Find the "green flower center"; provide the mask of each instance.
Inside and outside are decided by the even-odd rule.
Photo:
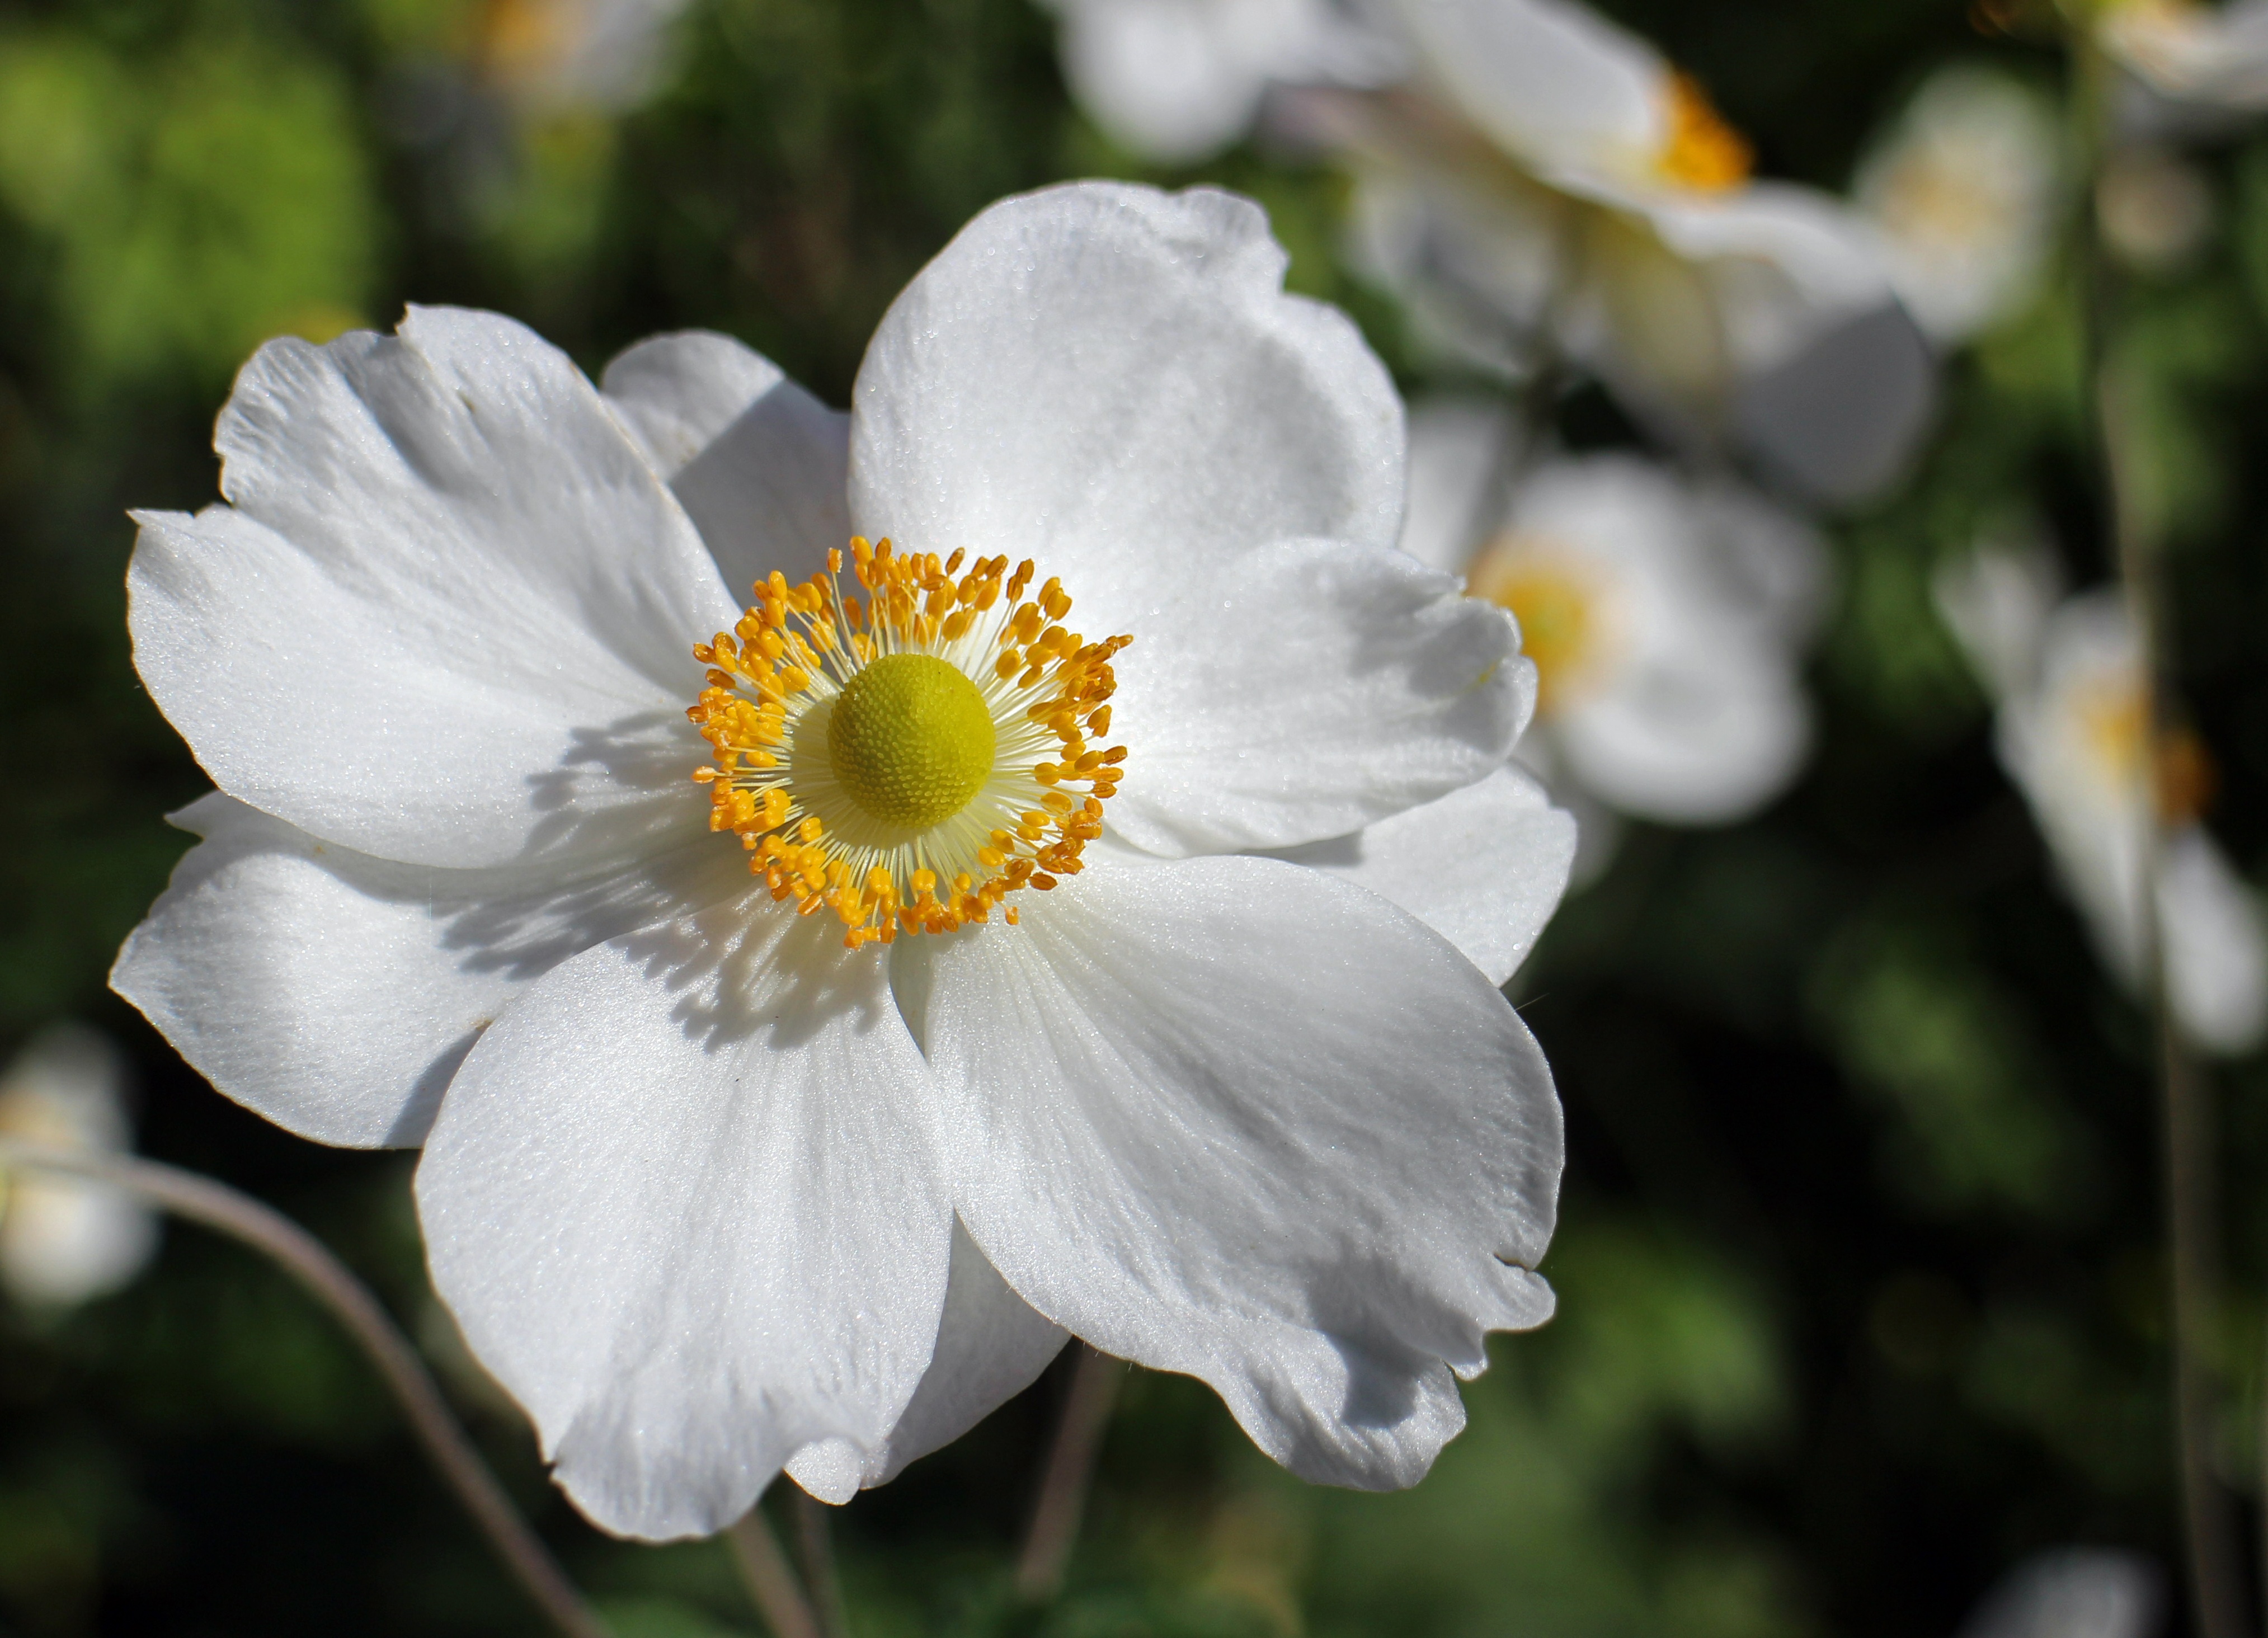
[[[877,657],[850,678],[834,703],[828,726],[828,750],[834,775],[856,804],[877,820],[909,830],[929,829],[960,812],[981,790],[995,762],[996,732],[991,713],[979,689],[960,668],[931,654],[901,653]]]

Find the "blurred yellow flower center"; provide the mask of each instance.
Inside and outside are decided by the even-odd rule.
[[[1535,665],[1538,674],[1538,710],[1547,712],[1565,703],[1572,688],[1595,658],[1599,637],[1595,589],[1590,578],[1561,554],[1516,532],[1499,538],[1476,563],[1469,577],[1469,591],[1512,612],[1519,624],[1522,652]]]
[[[2099,681],[2083,691],[2076,705],[2085,744],[2095,757],[2101,777],[2114,789],[2148,788],[2163,823],[2179,825],[2199,818],[2209,803],[2218,779],[2211,758],[2201,740],[2187,731],[2177,730],[2158,739],[2154,752],[2146,696],[2138,682]]]
[[[1726,191],[1747,182],[1753,165],[1753,147],[1721,117],[1697,80],[1683,73],[1673,76],[1669,87],[1668,134],[1656,165],[1661,179],[1679,187],[1703,191]]]
[[[990,709],[974,683],[952,664],[928,654],[902,653],[881,657],[856,672],[843,687],[828,718],[828,746],[832,772],[845,791],[868,813],[884,823],[919,829],[932,826],[962,810],[983,785],[992,764],[997,737]]]
[[[711,787],[712,830],[735,834],[777,902],[795,901],[799,914],[834,911],[850,948],[986,921],[1012,892],[1050,889],[1081,869],[1083,847],[1101,836],[1103,807],[1122,777],[1125,748],[1089,744],[1109,733],[1114,658],[1130,635],[1090,643],[1061,625],[1073,604],[1054,577],[1027,598],[1036,570],[1028,560],[1010,574],[1005,555],[963,563],[853,539],[849,554],[862,598],[838,590],[844,554],[832,551],[827,572],[792,586],[776,570],[735,628],[692,650],[709,669],[705,690],[688,713],[716,754],[693,778]]]

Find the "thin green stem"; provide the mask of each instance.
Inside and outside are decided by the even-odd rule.
[[[2205,1349],[2218,1307],[2214,1140],[2211,1092],[2171,1005],[2160,899],[2166,837],[2155,788],[2160,750],[2176,726],[2171,634],[2161,581],[2162,530],[2155,509],[2145,503],[2132,385],[2114,342],[2121,293],[2096,217],[2097,195],[2110,143],[2111,70],[2083,10],[2073,29],[2078,142],[2086,161],[2081,261],[2086,377],[2115,562],[2140,653],[2147,738],[2145,765],[2151,797],[2139,889],[2144,991],[2153,1020],[2161,1120],[2176,1449],[2194,1617],[2199,1638],[2237,1638],[2246,1629],[2236,1531],[2230,1498],[2212,1471],[2210,1442],[2214,1388]]]
[[[753,1602],[776,1638],[823,1638],[820,1621],[799,1583],[786,1555],[758,1503],[723,1533]]]
[[[797,1541],[806,1583],[810,1589],[822,1638],[850,1638],[850,1627],[833,1546],[829,1509],[799,1487],[792,1491],[792,1502],[797,1519]]]
[[[0,1139],[0,1171],[27,1169],[74,1174],[125,1192],[239,1241],[273,1260],[334,1314],[371,1362],[400,1405],[434,1467],[456,1495],[504,1563],[565,1638],[608,1638],[606,1628],[512,1503],[458,1423],[416,1353],[369,1289],[324,1245],[294,1222],[261,1201],[206,1176],[136,1157],[97,1154]]]
[[[1126,1364],[1079,1342],[1078,1360],[1044,1472],[1030,1528],[1015,1572],[1018,1595],[1032,1604],[1050,1601],[1060,1591],[1080,1526],[1101,1442],[1126,1373]]]

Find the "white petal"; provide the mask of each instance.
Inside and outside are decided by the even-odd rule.
[[[1484,1332],[1538,1325],[1550,1311],[1550,1289],[1530,1272],[1550,1237],[1561,1157],[1560,1117],[1547,1065],[1509,1004],[1449,944],[1374,895],[1316,871],[1252,856],[1130,866],[1106,856],[1025,913],[1017,932],[901,941],[892,964],[898,999],[954,1110],[961,1217],[996,1268],[1033,1307],[1108,1353],[1207,1380],[1263,1449],[1307,1478],[1373,1487],[1413,1483],[1464,1420],[1452,1376],[1484,1368]]]
[[[821,404],[770,362],[729,337],[699,331],[650,338],[615,358],[602,376],[602,389],[622,414],[702,535],[732,596],[744,599],[751,584],[777,569],[796,583],[824,569],[827,551],[846,547],[850,532],[845,488],[850,419]]]
[[[1279,850],[1273,856],[1327,871],[1382,895],[1453,943],[1475,966],[1501,988],[1526,959],[1567,887],[1577,844],[1575,816],[1552,805],[1542,785],[1523,770],[1506,767],[1477,783],[1342,838]]]
[[[1251,126],[1268,81],[1263,64],[1235,50],[1215,15],[1226,6],[1170,0],[1075,0],[1064,7],[1062,51],[1064,73],[1081,107],[1111,138],[1142,157],[1166,163],[1187,163],[1208,157],[1238,140]]]
[[[1410,415],[1408,502],[1400,547],[1403,552],[1432,567],[1462,576],[1477,547],[1498,522],[1506,481],[1513,474],[1517,461],[1513,418],[1498,400],[1438,398],[1412,405]]]
[[[1330,541],[1292,540],[1191,571],[1126,621],[1137,641],[1117,658],[1112,736],[1130,747],[1126,777],[1108,815],[1114,830],[1138,847],[1170,855],[1282,846],[1340,834],[1473,782],[1501,764],[1535,708],[1535,667],[1517,654],[1516,628],[1500,609],[1460,596],[1455,580],[1401,555]]]
[[[905,549],[1034,559],[1078,600],[1076,624],[1085,632],[1126,630],[1118,611],[1143,606],[1192,568],[1278,540],[1309,534],[1390,547],[1399,529],[1403,452],[1401,407],[1386,372],[1344,314],[1281,291],[1285,259],[1256,205],[1210,189],[1170,195],[1121,184],[1079,183],[1006,201],[979,215],[916,280],[886,314],[866,356],[854,395],[850,494],[860,533],[893,536]]]
[[[1651,47],[1586,7],[1559,0],[1401,0],[1399,10],[1409,25],[1429,74],[1446,86],[1462,111],[1515,156],[1532,165],[1566,165],[1621,174],[1650,167],[1670,136],[1668,68]]]
[[[737,617],[699,538],[595,391],[563,356],[520,327],[489,314],[414,309],[395,339],[357,332],[320,349],[291,339],[269,343],[245,369],[218,427],[227,508],[146,516],[128,580],[136,664],[158,703],[224,790],[317,834],[383,856],[458,868],[608,848],[703,822],[683,775],[703,759],[681,713],[701,683],[688,648]]]
[[[1675,824],[1721,824],[1745,817],[1778,796],[1800,769],[1810,743],[1810,707],[1782,661],[1742,648],[1699,646],[1681,653],[1667,653],[1554,719],[1547,729],[1572,775],[1612,805],[1631,815]]]
[[[1609,208],[1593,224],[1591,283],[1572,303],[1569,337],[1640,409],[1681,437],[1736,435],[1776,476],[1820,500],[1847,502],[1878,489],[1901,469],[1927,424],[1934,406],[1935,363],[1929,343],[1896,301],[1867,230],[1840,203],[1809,188],[1761,183],[1723,196],[1652,195],[1563,178],[1561,183]]]
[[[865,1458],[845,1440],[807,1447],[787,1465],[791,1476],[813,1495],[839,1505],[859,1487],[883,1484],[916,1459],[953,1442],[1036,1380],[1060,1351],[1069,1333],[1033,1310],[1004,1282],[956,1218],[944,1310],[931,1365],[884,1448]]]
[[[1857,314],[1818,335],[1785,362],[1742,383],[1732,411],[1738,435],[1762,468],[1803,496],[1830,504],[1849,504],[1880,494],[1903,474],[1934,420],[1937,400],[1937,367],[1926,339],[1904,308],[1891,304]]]
[[[2009,1571],[1993,1586],[1959,1631],[1957,1638],[2149,1638],[2160,1629],[2163,1596],[2159,1575],[2154,1564],[2136,1554],[2099,1548],[2064,1547],[2037,1553]]]
[[[433,1276],[478,1357],[533,1415],[558,1480],[586,1515],[607,1530],[651,1539],[711,1533],[740,1517],[795,1451],[829,1437],[878,1450],[903,1410],[930,1357],[946,1287],[950,1228],[928,1132],[928,1076],[891,1003],[880,961],[841,949],[841,930],[750,893],[693,919],[593,949],[556,968],[486,1034],[459,1070],[429,1140],[416,1185]]]
[[[2238,1055],[2258,1045],[2268,1025],[2268,959],[2258,901],[2205,831],[2194,825],[2168,838],[2161,870],[2159,904],[2167,962],[2167,981],[2174,1011],[2189,1034],[2201,1045],[2221,1054]]]
[[[359,1147],[418,1144],[458,1064],[480,1034],[528,986],[563,960],[608,938],[663,919],[684,906],[738,893],[747,883],[740,850],[705,835],[654,859],[604,863],[579,876],[540,866],[456,872],[381,860],[345,849],[216,792],[174,818],[203,839],[179,864],[166,890],[123,946],[110,981],[217,1090],[282,1126],[320,1142]]]

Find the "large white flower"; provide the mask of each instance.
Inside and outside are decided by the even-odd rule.
[[[1852,187],[1857,206],[1881,235],[1884,261],[1907,309],[1940,345],[1958,345],[2010,313],[2032,295],[2051,246],[2060,200],[2061,142],[2055,111],[2043,97],[2009,76],[1974,63],[1958,63],[1940,70],[1926,82],[1860,165]]]
[[[1393,71],[1397,57],[1391,42],[1336,0],[1041,0],[1061,17],[1060,49],[1065,77],[1082,109],[1112,138],[1137,154],[1167,164],[1201,160],[1232,144],[1251,129],[1270,86],[1283,83],[1372,84]]]
[[[1810,713],[1799,679],[1800,652],[1818,610],[1824,581],[1824,548],[1809,525],[1730,481],[1692,481],[1640,458],[1619,454],[1515,459],[1502,410],[1451,400],[1412,412],[1410,500],[1403,547],[1416,557],[1466,576],[1469,591],[1512,610],[1541,679],[1537,722],[1519,753],[1572,801],[1587,797],[1621,813],[1676,824],[1722,823],[1747,816],[1780,792],[1798,770],[1808,745]]]
[[[136,1200],[107,1186],[60,1176],[25,1172],[0,1177],[0,1280],[19,1301],[40,1306],[75,1304],[119,1289],[142,1270],[156,1245],[156,1225],[149,1211]],[[123,1072],[117,1050],[107,1039],[81,1028],[60,1025],[34,1039],[0,1076],[0,1136],[52,1148],[113,1154],[130,1148],[131,1131],[122,1093]]]
[[[1990,547],[1940,577],[1938,601],[1999,701],[1998,748],[2001,761],[2025,797],[2107,965],[2131,990],[2140,988],[2148,951],[2144,878],[2154,827],[2164,826],[2156,905],[2171,1006],[2183,1028],[2202,1047],[2229,1054],[2250,1050],[2268,1028],[2268,944],[2257,900],[2198,818],[2211,780],[2202,747],[2185,739],[2152,752],[2139,650],[2124,602],[2107,589],[2055,603],[2056,580],[2037,555]]]
[[[1340,314],[1281,292],[1285,260],[1256,207],[1226,195],[1083,184],[1005,202],[980,216],[892,306],[843,417],[719,336],[666,336],[630,350],[593,389],[557,351],[501,318],[418,309],[394,336],[270,345],[246,370],[218,429],[227,507],[146,518],[129,580],[138,667],[221,789],[182,816],[204,838],[122,956],[114,980],[224,1091],[311,1137],[425,1146],[416,1186],[435,1279],[482,1360],[532,1413],[561,1482],[601,1524],[653,1538],[717,1529],[781,1469],[837,1501],[954,1436],[1035,1377],[1071,1331],[1117,1355],[1205,1379],[1264,1449],[1307,1476],[1367,1487],[1412,1482],[1463,1420],[1454,1378],[1484,1368],[1483,1333],[1540,1323],[1561,1137],[1547,1066],[1499,990],[1563,887],[1572,828],[1506,760],[1535,688],[1508,620],[1392,548],[1402,504],[1402,415],[1383,371]]]
[[[1317,128],[1351,151],[1361,184],[1356,207],[1359,254],[1388,283],[1410,295],[1434,333],[1482,361],[1528,368],[1540,335],[1606,378],[1638,411],[1678,437],[1745,446],[1782,477],[1824,498],[1849,498],[1877,488],[1897,471],[1926,422],[1934,391],[1930,350],[1897,301],[1865,228],[1845,206],[1812,188],[1750,180],[1749,147],[1652,46],[1568,0],[1395,0],[1418,64],[1418,93],[1371,100],[1313,99]]]

